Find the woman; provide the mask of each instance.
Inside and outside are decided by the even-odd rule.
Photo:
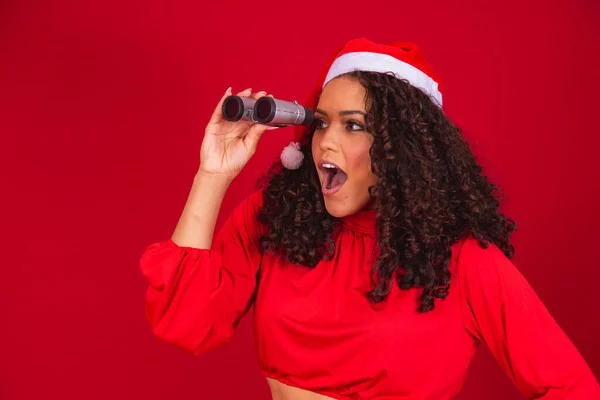
[[[322,92],[313,105],[317,122],[311,131],[297,130],[295,140],[272,171],[266,187],[250,196],[232,212],[213,245],[213,232],[219,209],[229,184],[250,159],[266,126],[223,121],[220,102],[207,127],[201,150],[201,164],[186,205],[171,240],[153,244],[142,257],[141,267],[148,280],[147,316],[157,337],[196,354],[229,342],[240,319],[253,304],[259,364],[269,383],[274,399],[448,399],[459,391],[478,343],[485,343],[525,398],[580,399],[600,398],[600,388],[590,369],[525,280],[509,260],[513,253],[509,238],[516,225],[499,211],[494,186],[487,180],[457,128],[444,116],[439,82],[415,46],[408,43],[382,45],[361,39],[352,41],[337,52],[323,80]],[[259,98],[266,94],[246,90],[238,95]]]

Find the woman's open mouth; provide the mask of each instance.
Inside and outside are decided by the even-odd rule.
[[[322,160],[319,164],[319,168],[323,174],[322,191],[324,196],[331,196],[339,191],[346,181],[348,177],[346,173],[340,168],[332,162],[326,160]]]

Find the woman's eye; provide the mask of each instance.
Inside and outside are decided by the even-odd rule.
[[[347,130],[354,131],[360,131],[364,130],[364,127],[362,125],[355,121],[350,121],[352,120],[348,121],[347,120],[346,126]]]
[[[324,129],[328,127],[327,123],[322,119],[317,119],[315,123],[315,128],[318,129]]]

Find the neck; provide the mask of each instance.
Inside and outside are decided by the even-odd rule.
[[[371,198],[369,202],[367,204],[363,209],[364,210],[371,210],[376,209],[379,205],[379,200],[375,198]]]

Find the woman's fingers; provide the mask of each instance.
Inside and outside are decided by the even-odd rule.
[[[252,94],[251,97],[257,100],[262,97],[266,96],[266,92],[265,91],[261,91]]]
[[[215,124],[219,122],[223,119],[222,108],[223,103],[226,98],[230,95],[231,95],[231,87],[227,89],[225,93],[220,100],[213,113],[209,121],[209,124]]]
[[[237,96],[244,97],[249,97],[252,93],[252,89],[250,88],[248,88],[236,94]]]

